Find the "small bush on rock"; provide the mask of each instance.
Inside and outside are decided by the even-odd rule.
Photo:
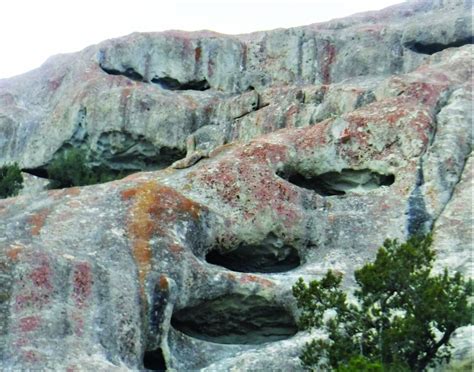
[[[126,174],[119,172],[113,172],[104,166],[94,167],[88,164],[88,160],[86,152],[80,149],[68,149],[50,163],[46,168],[48,177],[51,181],[50,184],[50,188],[63,188],[77,186],[82,186],[106,182],[123,177]]]
[[[431,236],[421,238],[415,237],[402,244],[388,239],[378,251],[375,261],[367,264],[355,272],[355,280],[359,288],[354,294],[358,303],[348,303],[345,292],[340,288],[342,277],[330,271],[320,280],[311,281],[308,286],[301,278],[293,287],[293,293],[302,312],[299,323],[302,329],[320,328],[327,334],[327,338],[315,339],[306,345],[300,357],[304,366],[317,369],[343,371],[421,371],[435,362],[450,361],[450,338],[456,329],[472,323],[472,305],[468,300],[472,293],[472,280],[466,281],[459,272],[450,277],[447,270],[438,275],[432,275],[431,270],[435,255],[431,247]]]
[[[4,198],[17,195],[22,187],[23,183],[23,178],[21,174],[21,170],[17,163],[10,165],[6,165],[0,168],[0,198]]]

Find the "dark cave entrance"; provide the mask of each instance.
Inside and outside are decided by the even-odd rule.
[[[203,79],[204,80],[194,80],[183,83],[179,82],[179,80],[169,77],[162,77],[160,78],[156,77],[151,80],[151,82],[157,84],[164,89],[173,90],[189,90],[204,91],[210,89],[210,86],[207,80]]]
[[[186,308],[177,311],[172,315],[171,325],[177,330],[189,336],[206,341],[223,344],[262,344],[268,342],[273,342],[289,338],[297,333],[297,327],[293,316],[284,308],[261,296],[253,295],[229,294]]]
[[[235,249],[230,251],[223,251],[217,248],[210,251],[206,256],[206,261],[212,264],[221,266],[233,271],[242,272],[267,273],[276,273],[285,272],[297,268],[300,264],[300,258],[298,252],[294,247],[286,246],[278,247],[268,242],[258,245],[250,245],[242,244]]]
[[[157,348],[157,349],[150,351],[146,351],[144,354],[143,362],[144,366],[145,369],[155,371],[166,371],[167,369],[166,364],[163,353],[161,348]]]
[[[414,42],[406,43],[404,46],[409,49],[416,53],[431,55],[438,52],[442,51],[448,48],[460,47],[465,45],[474,44],[474,38],[471,36],[459,39],[454,41],[450,43],[434,43],[418,42]]]
[[[277,172],[278,176],[299,187],[314,191],[322,196],[344,195],[348,192],[367,192],[378,188],[382,186],[391,186],[395,181],[395,176],[392,174],[386,175],[375,172],[368,169],[357,170],[349,169],[344,169],[339,172],[329,172],[316,176],[307,176],[295,171],[283,172]]]

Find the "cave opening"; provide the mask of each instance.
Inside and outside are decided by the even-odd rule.
[[[135,172],[165,169],[178,160],[185,157],[186,151],[182,149],[162,146],[158,147],[142,135],[134,135],[124,131],[109,131],[101,133],[95,144],[86,143],[82,146],[75,147],[69,142],[64,143],[55,153],[50,161],[35,168],[26,168],[22,171],[41,178],[59,181],[50,172],[51,168],[61,170],[61,183],[51,187],[69,187],[81,185],[77,181],[78,173],[88,179],[85,184],[101,183],[123,178]],[[73,168],[70,163],[74,161]]]
[[[267,238],[261,245],[253,245],[241,244],[235,250],[226,251],[216,248],[209,251],[206,256],[206,261],[211,264],[221,266],[233,271],[242,272],[267,273],[277,273],[289,271],[300,266],[300,258],[297,250],[293,247],[284,245],[280,246],[271,243],[274,239],[270,240]]]
[[[143,364],[146,370],[159,371],[166,371],[167,369],[165,359],[161,348],[157,348],[157,349],[149,351],[144,352]]]
[[[142,82],[144,81],[144,77],[139,73],[135,70],[133,68],[129,67],[122,71],[114,69],[103,67],[105,66],[100,65],[101,69],[105,72],[110,75],[121,75],[126,77],[134,81]]]
[[[162,77],[160,78],[156,77],[151,80],[152,83],[158,84],[161,88],[169,90],[191,90],[204,91],[210,89],[210,85],[206,79],[200,80],[194,80],[183,83],[176,79],[169,77]]]
[[[21,171],[40,178],[48,179],[48,173],[45,167],[39,167],[35,168],[29,168],[21,169]]]
[[[93,147],[91,154],[91,158],[95,165],[104,165],[112,169],[140,171],[141,170],[155,170],[165,168],[169,166],[176,161],[183,158],[186,154],[185,150],[177,148],[163,146],[159,147],[143,135],[138,135],[123,131],[109,131],[101,133]]]
[[[459,47],[470,44],[474,44],[474,38],[470,36],[466,38],[457,40],[453,42],[445,44],[441,43],[432,43],[412,42],[405,44],[405,47],[417,53],[431,55],[435,53],[439,52],[445,49],[453,47]]]
[[[344,195],[348,192],[367,192],[378,188],[382,186],[391,186],[395,181],[395,176],[391,174],[386,175],[375,172],[368,169],[357,170],[349,169],[344,169],[339,172],[329,172],[316,176],[307,176],[297,172],[277,172],[278,176],[297,186],[314,191],[322,196]]]
[[[289,338],[296,334],[297,328],[294,318],[285,308],[272,302],[261,296],[255,295],[229,294],[210,300],[204,301],[197,305],[176,311],[173,315],[171,321],[173,328],[191,337],[214,343],[227,344],[260,344],[282,340]]]

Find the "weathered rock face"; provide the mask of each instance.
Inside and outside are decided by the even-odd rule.
[[[217,143],[239,139],[247,140],[282,127],[306,126],[331,116],[350,111],[375,99],[372,88],[387,75],[411,71],[425,61],[429,55],[451,46],[460,46],[472,41],[472,24],[469,1],[439,1],[412,2],[382,11],[305,27],[239,36],[227,36],[207,32],[191,33],[175,32],[135,34],[102,43],[75,54],[52,57],[39,69],[13,79],[0,81],[0,163],[19,161],[24,168],[42,168],[66,145],[82,146],[90,149],[96,162],[118,169],[157,169],[165,167],[184,156],[187,137],[202,128],[201,132],[218,127],[223,136]]]
[[[0,201],[0,367],[6,370],[23,368],[95,370],[167,369],[242,370],[299,370],[299,349],[311,336],[296,329],[297,310],[290,289],[297,278],[315,279],[331,268],[345,274],[345,286],[352,287],[351,272],[371,258],[386,237],[404,239],[410,234],[433,231],[440,265],[471,275],[472,219],[472,47],[470,19],[470,1],[423,1],[404,4],[378,12],[296,29],[237,36],[197,33],[135,34],[91,47],[78,54],[54,57],[38,70],[0,83],[0,163],[18,161],[25,168],[38,172],[65,146],[89,148],[95,162],[117,169],[162,168],[176,161],[174,168],[138,173],[108,184],[35,193],[33,189],[24,195]],[[471,347],[470,328],[464,328],[455,341],[457,358],[468,358]]]

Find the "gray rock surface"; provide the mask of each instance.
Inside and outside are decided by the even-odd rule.
[[[351,273],[372,258],[383,240],[432,231],[438,256],[437,269],[446,266],[472,277],[472,54],[471,1],[412,1],[383,10],[293,29],[234,36],[173,31],[156,34],[134,34],[92,46],[79,53],[53,57],[37,70],[0,82],[0,164],[18,161],[26,171],[41,175],[46,165],[68,145],[88,150],[94,163],[117,169],[146,169],[120,180],[93,186],[46,191],[34,190],[0,201],[0,366],[1,370],[38,369],[99,371],[149,369],[228,371],[241,370],[301,370],[297,354],[312,335],[297,331],[295,324],[298,314],[290,289],[298,277],[318,278],[331,268],[345,275],[345,288],[352,289]],[[470,358],[472,327],[457,332],[455,355],[459,362]]]
[[[425,61],[429,55],[450,46],[458,46],[472,42],[472,23],[469,1],[416,1],[389,8],[385,10],[298,28],[236,36],[222,35],[210,32],[187,33],[176,31],[161,33],[135,34],[103,42],[78,53],[52,57],[38,69],[15,78],[0,81],[0,164],[18,161],[25,168],[42,168],[67,144],[87,147],[93,152],[96,163],[102,163],[117,169],[160,169],[185,156],[187,137],[203,126],[213,125],[222,128],[227,140],[250,139],[260,134],[284,127],[305,126],[334,115],[349,111],[374,99],[371,89],[374,79],[411,71]],[[349,85],[346,80],[357,80]],[[331,85],[344,82],[343,86]]]
[[[47,190],[49,184],[49,180],[44,178],[34,176],[28,173],[22,172],[23,182],[22,188],[19,193],[21,195],[32,195],[40,193],[42,191]]]

